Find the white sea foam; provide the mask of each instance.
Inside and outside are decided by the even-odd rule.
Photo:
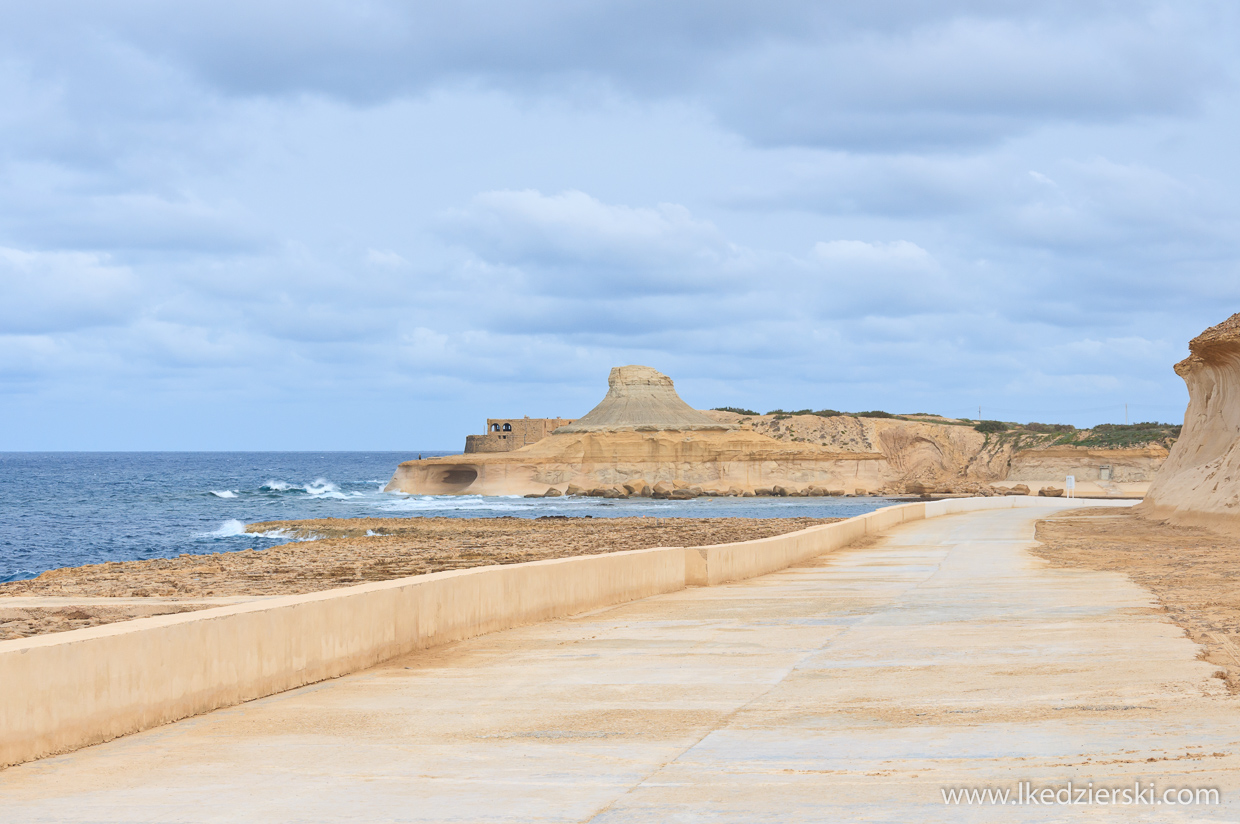
[[[479,510],[509,512],[528,510],[531,506],[519,497],[503,498],[476,496],[410,496],[393,500],[380,501],[378,508],[387,511],[426,511]]]
[[[307,494],[317,497],[342,498],[349,497],[342,493],[337,485],[324,478],[319,478],[304,487]]]
[[[323,536],[316,534],[299,535],[282,528],[275,529],[254,533],[249,533],[255,536],[273,540],[280,540],[292,542],[296,542],[320,540]]]
[[[237,491],[225,490],[219,491],[211,489],[210,494],[220,498],[226,499],[235,498],[237,497]]]
[[[236,519],[229,519],[222,524],[217,530],[210,532],[201,534],[200,537],[217,538],[225,538],[234,537],[246,534],[244,523]]]
[[[275,480],[269,480],[261,486],[260,489],[268,491],[283,492],[295,489],[302,489],[302,487],[295,486],[286,482]]]

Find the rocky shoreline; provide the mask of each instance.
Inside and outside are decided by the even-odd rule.
[[[532,519],[502,518],[363,518],[263,522],[248,526],[253,533],[281,530],[295,541],[266,549],[98,564],[47,571],[33,579],[0,584],[0,640],[80,628],[148,615],[214,606],[201,600],[299,594],[448,570],[668,546],[702,546],[771,537],[839,520],[816,518],[603,518],[554,516]]]

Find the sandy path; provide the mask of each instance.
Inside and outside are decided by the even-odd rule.
[[[1154,593],[1167,617],[1188,632],[1190,639],[1206,648],[1205,659],[1225,674],[1229,690],[1240,694],[1240,540],[1198,527],[1179,526],[1135,516],[1129,509],[1091,508],[1061,513],[1038,523],[1036,536],[1041,544],[1033,552],[1057,565],[1120,572]]]
[[[493,634],[370,670],[0,773],[0,803],[14,821],[169,821],[592,821],[596,822],[1057,821],[1072,820],[1233,821],[1240,817],[1240,706],[1178,628],[1157,611],[1149,594],[1117,573],[1052,568],[1028,552],[1040,509],[958,515],[905,525],[873,546],[843,550],[808,566],[718,588],[686,590],[565,620]],[[1093,781],[1095,786],[1215,787],[1223,804],[1198,807],[951,807],[942,802],[943,786],[1013,786],[1019,779],[1040,786]]]

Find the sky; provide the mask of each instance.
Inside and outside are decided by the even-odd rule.
[[[659,2],[288,0],[0,2],[0,450],[457,449],[491,417],[580,417],[602,398],[611,366],[638,363],[666,372],[692,406],[911,412],[1083,425],[1130,420],[1181,421],[1188,394],[1172,369],[1196,334],[1240,310],[1240,7],[1228,2],[1065,1]]]

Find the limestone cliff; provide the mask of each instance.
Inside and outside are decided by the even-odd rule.
[[[1118,496],[1141,496],[1168,453],[1166,446],[1157,441],[1124,448],[1104,448],[1090,445],[1089,430],[1075,432],[1087,445],[1062,444],[1063,435],[1021,431],[985,435],[966,422],[932,416],[906,416],[887,418],[810,414],[748,415],[714,410],[703,413],[722,422],[736,423],[755,432],[789,442],[815,444],[834,451],[871,454],[884,460],[883,488],[891,493],[929,487],[940,491],[979,492],[996,485],[1062,486],[1067,475],[1076,477],[1080,494]],[[1107,467],[1108,478],[1099,477],[1101,467]]]
[[[1240,314],[1235,314],[1222,323],[1207,330],[1189,343],[1190,356],[1176,365],[1175,370],[1185,380],[1190,398],[1181,435],[1154,480],[1144,502],[1137,508],[1141,514],[1174,522],[1205,526],[1240,535]]]
[[[1141,496],[1167,451],[1156,442],[1126,449],[1096,449],[1088,441],[1065,443],[1082,433],[1064,434],[1054,427],[987,434],[977,431],[971,422],[929,416],[873,417],[808,414],[747,415],[731,412],[694,410],[677,395],[670,378],[646,366],[612,368],[607,395],[591,412],[537,442],[502,454],[471,454],[406,462],[399,467],[386,489],[416,494],[528,495],[571,490],[604,491],[628,484],[696,487],[709,494],[751,494],[780,487],[791,494],[915,493],[922,492],[993,494],[996,487],[1024,485],[1034,490],[1063,485],[1065,475],[1076,475],[1079,494]]]
[[[880,491],[889,472],[881,453],[843,450],[813,444],[784,442],[710,417],[686,405],[675,392],[671,379],[648,367],[631,366],[612,369],[607,397],[587,415],[536,443],[508,453],[453,456],[406,462],[399,466],[386,489],[416,494],[524,495],[581,488],[587,491],[630,484],[694,487],[711,494],[745,494],[778,486],[793,492],[808,491],[846,493]]]

